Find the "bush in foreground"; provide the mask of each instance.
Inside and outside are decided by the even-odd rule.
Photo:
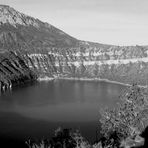
[[[129,147],[135,146],[142,142],[142,138],[139,137],[140,133],[142,133],[148,124],[148,100],[146,92],[144,88],[141,88],[136,85],[131,86],[126,92],[121,95],[120,100],[121,100],[117,107],[112,109],[107,108],[101,111],[101,113],[102,117],[100,121],[102,124],[102,131],[101,131],[104,136],[108,141],[112,140],[112,147],[118,147],[122,146],[129,145]]]

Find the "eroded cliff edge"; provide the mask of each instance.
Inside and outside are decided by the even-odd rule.
[[[100,80],[104,79],[118,82],[126,84],[132,84],[136,82],[140,85],[147,85],[148,73],[148,49],[140,46],[135,47],[124,47],[123,49],[120,47],[108,48],[105,50],[101,48],[92,47],[66,48],[51,48],[47,51],[43,51],[34,53],[28,53],[30,52],[23,53],[23,56],[26,61],[26,63],[30,68],[38,73],[40,77],[45,77],[47,76],[51,78],[62,78],[87,79],[95,79]]]

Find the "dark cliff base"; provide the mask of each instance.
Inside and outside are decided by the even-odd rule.
[[[0,53],[0,91],[7,91],[5,90],[10,89],[15,86],[25,84],[29,82],[34,81],[37,79],[37,75],[31,70],[30,69],[26,64],[24,59],[23,59],[19,53],[14,52],[10,51],[11,52],[4,52]]]

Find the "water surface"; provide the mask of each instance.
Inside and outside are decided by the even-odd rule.
[[[0,136],[11,137],[25,140],[29,137],[34,137],[38,138],[45,137],[50,137],[52,132],[58,127],[79,129],[86,138],[90,141],[95,140],[96,135],[96,131],[100,131],[99,118],[100,118],[99,111],[100,107],[109,106],[113,107],[119,100],[119,96],[122,90],[124,90],[125,86],[103,82],[82,81],[66,80],[59,80],[55,81],[43,82],[16,88],[11,91],[5,93],[0,96]]]

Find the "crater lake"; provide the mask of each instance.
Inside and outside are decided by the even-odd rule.
[[[0,135],[1,141],[5,142],[10,141],[19,141],[24,142],[29,138],[36,138],[51,137],[56,129],[60,127],[65,128],[78,129],[81,133],[88,141],[93,142],[99,135],[100,129],[100,125],[99,121],[100,117],[99,110],[103,107],[107,106],[112,107],[119,101],[119,97],[122,92],[127,87],[122,85],[105,82],[95,81],[89,81],[67,80],[56,80],[52,81],[44,81],[31,84],[15,88],[0,95]]]

